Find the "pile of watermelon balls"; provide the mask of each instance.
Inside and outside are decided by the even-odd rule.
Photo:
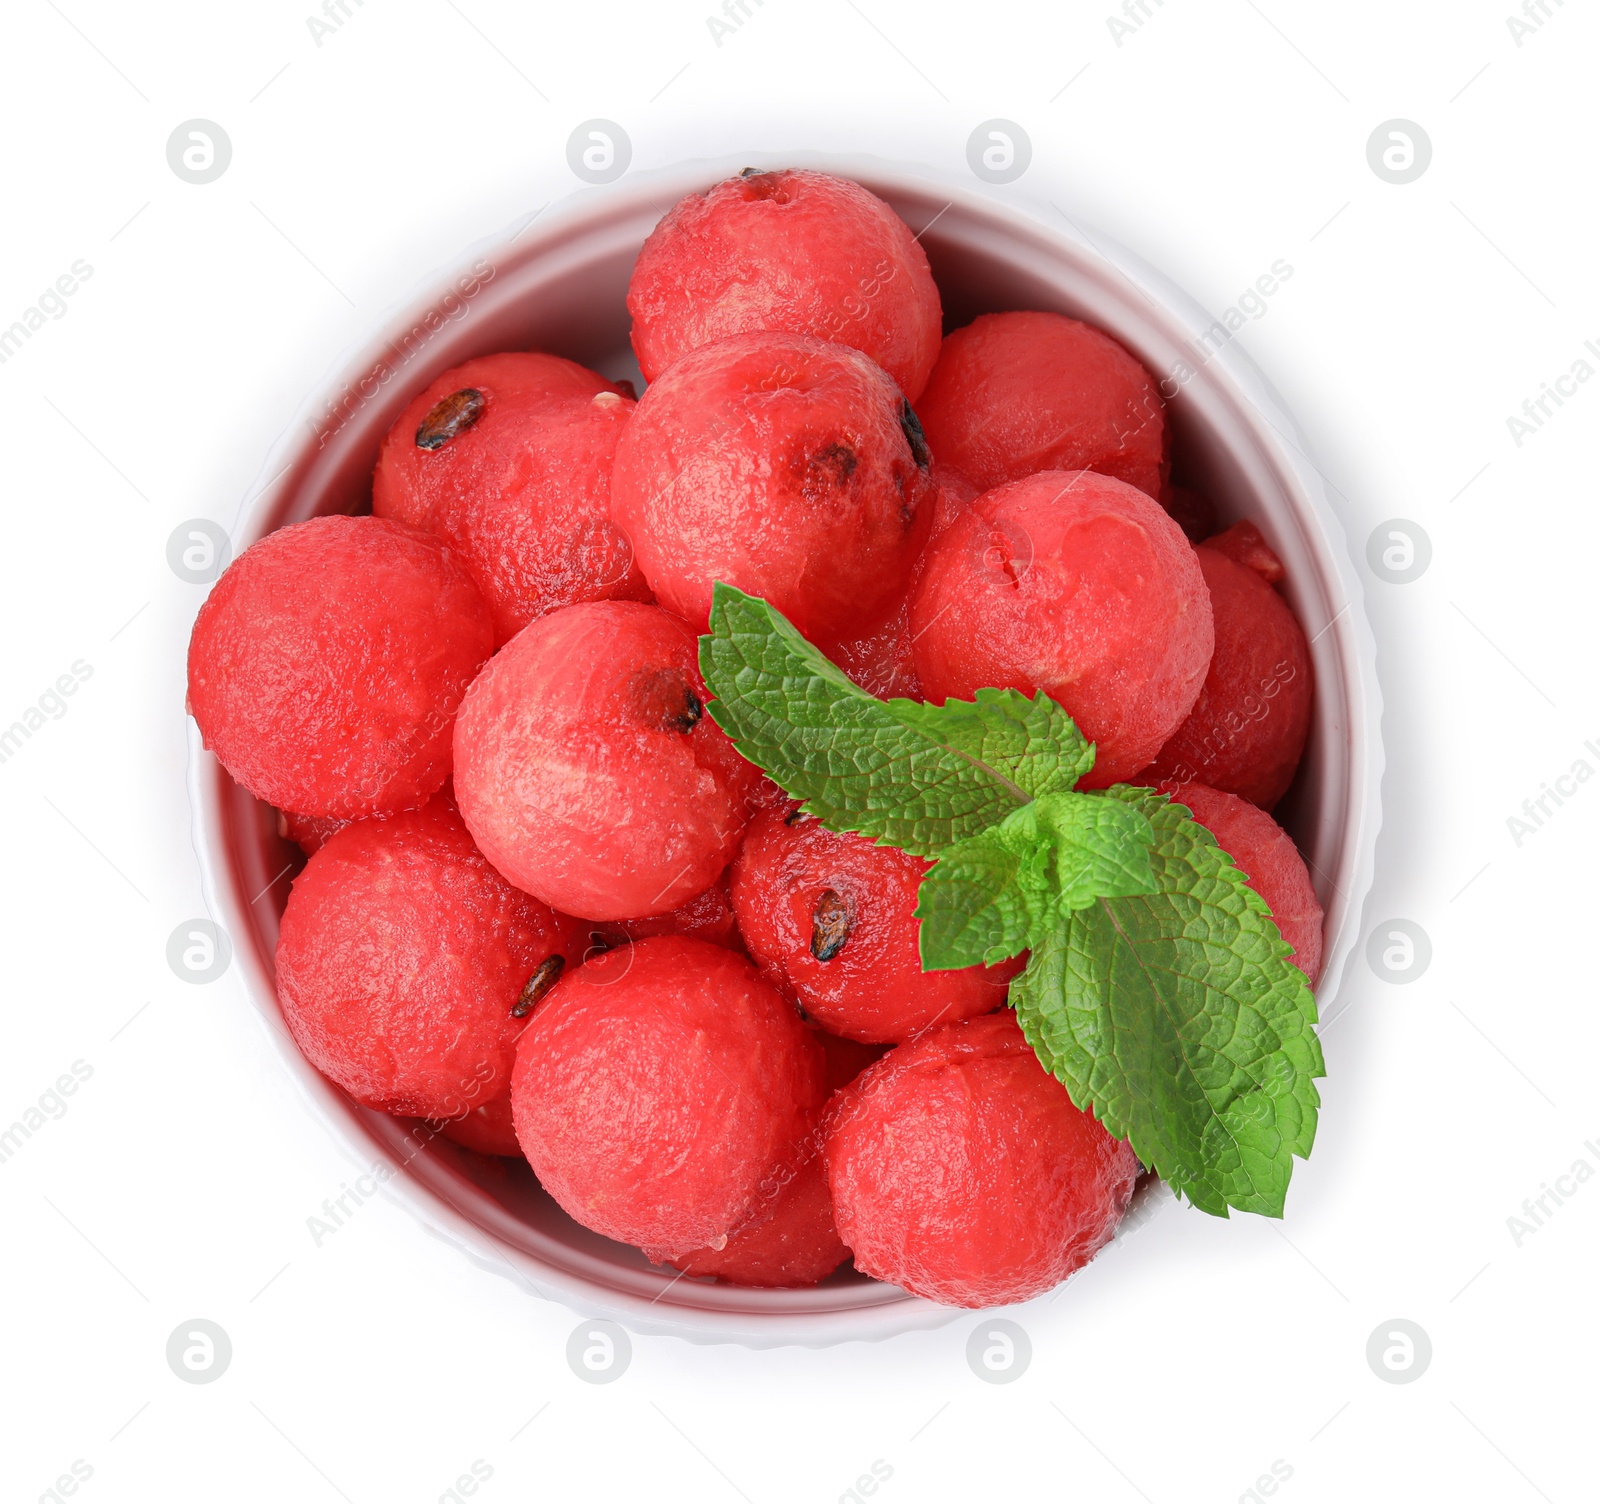
[[[1143,1169],[1039,1064],[1005,1002],[1022,962],[924,973],[913,911],[925,860],[822,826],[741,755],[708,714],[696,652],[717,580],[764,598],[871,694],[944,702],[992,685],[1050,694],[1098,747],[1091,787],[1131,781],[1176,793],[1249,877],[1312,982],[1321,964],[1321,910],[1294,844],[1268,813],[1290,786],[1307,736],[1313,683],[1306,637],[1276,589],[1283,567],[1249,521],[1216,534],[1206,499],[1171,482],[1168,425],[1152,375],[1103,331],[1054,312],[989,313],[941,338],[941,298],[922,247],[887,204],[854,183],[812,171],[750,171],[677,203],[642,246],[627,295],[644,395],[551,353],[495,353],[446,371],[413,398],[381,445],[368,515],[323,516],[270,533],[228,567],[198,614],[188,656],[188,704],[207,746],[310,856],[288,897],[275,964],[284,1019],[307,1059],[361,1105],[432,1122],[469,1151],[526,1158],[544,1189],[579,1223],[688,1275],[762,1287],[808,1287],[845,1264],[938,1302],[983,1307],[1037,1296],[1087,1262],[1110,1238]]]

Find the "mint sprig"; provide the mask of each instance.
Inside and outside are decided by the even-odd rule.
[[[1010,1002],[1041,1063],[1064,1083],[1075,1105],[1091,1112],[1198,1208],[1223,1216],[1229,1207],[1281,1217],[1295,1155],[1306,1158],[1312,1146],[1320,1100],[1312,1079],[1324,1073],[1312,996],[1266,906],[1213,836],[1180,805],[1153,791],[1122,786],[1107,793],[1144,814],[1156,833],[1150,856],[1156,891],[1146,896],[1104,895],[1033,945],[1028,969],[1011,984]]]
[[[951,701],[941,708],[906,699],[878,700],[854,684],[767,603],[720,582],[714,586],[711,632],[700,639],[700,669],[715,698],[707,709],[740,750],[831,829],[856,832],[922,856],[935,856],[959,840],[979,834],[1040,795],[1069,790],[1093,764],[1093,749],[1059,705],[1041,692],[1031,701],[1013,690],[982,689],[974,702]]]
[[[921,884],[916,915],[921,921],[920,949],[924,970],[958,969],[980,963],[994,964],[1042,942],[1072,913],[1102,898],[1157,893],[1149,854],[1155,831],[1141,810],[1099,793],[1049,793],[1020,807],[991,828],[945,849]]]
[[[1188,809],[1147,788],[1075,792],[1095,752],[1056,701],[982,688],[971,702],[880,701],[855,685],[765,602],[719,582],[699,656],[714,718],[741,751],[831,829],[855,832],[933,860],[919,893],[923,969],[953,969],[1032,952],[1009,997],[1031,1046],[1072,1097],[1198,1208],[1225,1217],[1230,1207],[1281,1217],[1294,1158],[1310,1154],[1320,1102],[1313,1080],[1324,1074],[1314,1000],[1265,904]]]

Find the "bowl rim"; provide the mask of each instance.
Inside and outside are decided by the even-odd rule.
[[[694,1282],[695,1305],[665,1299],[678,1278],[620,1279],[616,1265],[513,1245],[508,1224],[525,1227],[457,1170],[449,1144],[420,1147],[406,1121],[361,1108],[317,1072],[291,1039],[279,1013],[271,957],[263,951],[244,877],[226,843],[239,791],[188,719],[188,784],[207,910],[232,939],[247,998],[260,1014],[303,1103],[356,1166],[389,1168],[380,1189],[424,1228],[489,1270],[589,1318],[614,1319],[639,1334],[670,1334],[705,1343],[824,1346],[944,1325],[965,1313],[871,1281],[849,1287],[864,1292],[843,1305],[819,1310],[812,1291],[768,1291]],[[807,167],[854,179],[889,199],[919,198],[961,208],[1044,258],[1089,258],[1192,337],[1215,322],[1202,306],[1166,275],[1123,246],[1028,192],[958,180],[926,164],[865,155],[801,152],[697,158],[582,190],[482,239],[422,278],[313,383],[240,503],[233,530],[234,556],[273,528],[296,492],[335,465],[354,415],[375,395],[361,390],[390,360],[404,334],[440,307],[442,292],[485,261],[497,269],[560,256],[562,246],[635,224],[646,206],[657,212],[748,165]],[[1276,474],[1324,579],[1343,603],[1316,634],[1333,633],[1345,696],[1348,773],[1338,872],[1323,875],[1332,889],[1318,993],[1322,1026],[1358,943],[1364,902],[1374,875],[1384,760],[1375,640],[1364,609],[1364,587],[1342,523],[1298,425],[1266,377],[1233,339],[1205,361],[1205,382],[1231,400],[1232,412]],[[441,368],[425,351],[398,364],[407,377],[395,390],[418,390]],[[321,423],[339,397],[361,397],[337,424]]]

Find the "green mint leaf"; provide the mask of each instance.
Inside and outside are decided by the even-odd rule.
[[[997,824],[1020,806],[1044,794],[1069,791],[1093,764],[1093,750],[1061,707],[1042,692],[1032,700],[1012,690],[980,689],[974,702],[950,701],[939,707],[901,699],[881,701],[857,687],[766,602],[719,582],[714,591],[709,633],[700,639],[700,666],[710,693],[709,713],[742,752],[831,829],[856,832],[921,856],[936,856],[952,845]]]
[[[995,964],[1016,955],[1027,948],[1036,917],[1018,875],[1022,854],[1002,840],[998,826],[948,847],[921,880],[915,917],[920,921],[919,942],[923,970],[962,969],[975,964]]]
[[[947,700],[941,705],[901,699],[889,701],[899,722],[983,766],[994,769],[1030,799],[1071,790],[1094,766],[1095,750],[1059,703],[1040,690],[1031,700],[1014,689],[979,688],[973,701]]]
[[[1140,808],[1102,793],[1045,794],[1007,819],[1008,838],[1045,849],[1054,859],[1043,871],[1054,890],[1031,939],[1041,939],[1043,928],[1054,928],[1059,919],[1100,899],[1155,894],[1157,890],[1149,853],[1155,839],[1154,827]]]
[[[994,964],[1042,941],[1072,913],[1100,899],[1156,893],[1150,858],[1154,829],[1140,809],[1101,793],[1048,793],[1010,813],[999,825],[946,849],[924,878],[919,893],[920,945],[924,970],[955,969],[981,963]]]
[[[1143,813],[1156,832],[1150,860],[1159,892],[1153,896],[1105,898],[1077,912],[1033,947],[1029,966],[1009,989],[1019,1022],[1042,1063],[1065,1084],[1076,1106],[1089,1111],[1198,1208],[1225,1217],[1229,1207],[1281,1217],[1294,1157],[1310,1154],[1320,1099],[1312,1080],[1324,1074],[1313,996],[1264,904],[1213,838],[1179,806],[1150,790],[1119,786],[1106,793]]]

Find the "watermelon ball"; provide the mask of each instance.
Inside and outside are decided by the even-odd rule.
[[[1268,813],[1240,798],[1193,781],[1177,786],[1163,783],[1161,790],[1189,809],[1196,821],[1208,830],[1246,876],[1249,885],[1266,903],[1292,953],[1290,958],[1314,986],[1321,974],[1323,955],[1323,909],[1314,891],[1307,866],[1291,838]]]
[[[330,817],[308,816],[281,810],[277,812],[276,826],[279,838],[294,842],[307,856],[314,854],[333,833],[350,822]]]
[[[1091,470],[1125,481],[1152,496],[1159,496],[1168,470],[1165,407],[1155,380],[1136,358],[1109,336],[1085,323],[1050,312],[988,313],[948,336],[918,408],[933,454],[986,490],[1043,470]]]
[[[1285,567],[1265,539],[1256,524],[1247,519],[1204,539],[1204,545],[1224,554],[1235,562],[1250,568],[1270,585],[1276,585],[1285,578]]]
[[[904,222],[880,199],[855,183],[813,171],[747,172],[680,201],[656,226],[641,251],[627,291],[634,349],[645,378],[652,382],[683,355],[729,335],[772,330],[813,336],[861,350],[892,376],[908,399],[915,401],[927,380],[940,348],[941,304],[925,253]]]
[[[1005,1003],[1009,981],[1024,964],[1020,957],[996,966],[924,972],[919,953],[920,923],[914,917],[920,881],[931,863],[890,846],[878,846],[860,835],[832,832],[814,818],[796,812],[786,817],[767,811],[753,820],[732,871],[730,890],[742,935],[766,977],[830,1032],[865,1042],[899,1042],[931,1027],[991,1012]]]
[[[628,920],[668,913],[713,885],[738,848],[758,774],[704,711],[706,691],[698,670],[696,638],[681,623],[655,606],[624,602],[596,602],[563,608],[533,622],[497,655],[472,685],[457,722],[455,791],[463,816],[484,854],[510,882],[563,911],[590,920]]]
[[[188,653],[188,705],[205,741],[236,781],[279,809],[344,820],[421,805],[450,774],[452,722],[461,697],[494,646],[489,610],[458,555],[437,539],[392,521],[372,517],[326,516],[280,529],[251,546],[223,573],[196,617]]]
[[[1177,524],[1148,495],[1121,481],[1088,472],[1044,472],[989,492],[974,501],[930,549],[910,612],[914,657],[928,699],[970,699],[983,686],[1010,687],[1030,696],[1042,689],[1062,704],[1097,749],[1096,765],[1084,784],[1100,788],[1128,779],[1147,766],[1188,715],[1201,689],[1214,646],[1211,608],[1200,564]]]
[[[477,850],[458,814],[443,800],[422,809],[351,824],[331,836],[292,884],[276,953],[278,994],[288,1028],[308,1060],[364,1106],[439,1120],[460,1117],[506,1091],[516,1044],[532,999],[559,975],[578,940],[572,922],[506,883]]]
[[[843,346],[796,334],[754,332],[703,346],[677,361],[648,388],[618,446],[612,488],[613,515],[630,538],[643,573],[662,606],[704,631],[715,580],[766,598],[813,641],[841,638],[887,612],[906,590],[932,516],[928,453],[914,416],[892,381],[864,355]]]
[[[922,699],[922,690],[916,671],[909,628],[909,601],[909,596],[896,603],[884,617],[845,640],[819,642],[815,646],[860,688],[881,699],[897,698]]]
[[[1202,690],[1187,718],[1162,748],[1149,774],[1150,782],[1201,782],[1270,810],[1292,783],[1308,736],[1313,698],[1313,676],[1308,641],[1287,605],[1259,573],[1207,544],[1195,551],[1209,591],[1215,629],[1215,648]]]
[[[383,442],[373,479],[373,512],[430,530],[457,548],[493,612],[498,646],[534,619],[561,606],[598,599],[650,599],[627,540],[610,520],[610,480],[617,441],[635,405],[620,386],[570,361],[542,353],[506,353],[475,359],[440,375],[408,404]]]
[[[704,941],[664,935],[603,954],[564,975],[534,1012],[519,1043],[511,1090],[518,1141],[542,1184],[575,1221],[665,1260],[707,1247],[719,1247],[758,1210],[764,1183],[800,1152],[825,1098],[821,1052],[795,1012],[741,956]]]
[[[586,927],[591,948],[597,952],[659,935],[678,935],[704,940],[738,951],[743,949],[728,888],[728,878],[726,872],[712,886],[666,914],[637,919],[615,921]]]
[[[837,1226],[861,1271],[948,1306],[983,1307],[1022,1301],[1047,1291],[1088,1262],[1110,1238],[1130,1199],[1140,1168],[1132,1149],[1074,1106],[1061,1083],[1044,1071],[1009,1010],[935,1030],[893,1050],[834,1099],[826,1155]]]
[[[1169,483],[1162,488],[1160,499],[1163,507],[1182,529],[1190,541],[1197,544],[1208,537],[1215,530],[1215,509],[1208,497],[1195,489]]]
[[[314,854],[335,832],[352,822],[329,817],[307,816],[288,811],[277,811],[276,826],[279,838],[295,842],[306,856]],[[447,804],[452,810],[456,809],[451,783],[448,779],[443,787],[433,796],[432,802]]]
[[[753,1213],[729,1235],[724,1248],[705,1248],[671,1259],[673,1266],[694,1277],[713,1276],[735,1285],[764,1288],[800,1288],[818,1284],[849,1258],[849,1252],[837,1234],[820,1141],[797,1169],[787,1165],[769,1177]]]
[[[931,538],[938,538],[985,489],[979,486],[953,467],[935,459],[929,470],[937,491],[934,520],[931,531]]]
[[[472,1108],[464,1114],[445,1121],[440,1130],[444,1137],[462,1146],[483,1154],[521,1159],[522,1154],[514,1132],[508,1081],[506,1090],[493,1099]]]
[[[857,685],[878,698],[923,699],[923,689],[916,671],[909,618],[911,600],[926,552],[914,567],[912,587],[878,620],[844,640],[818,642],[819,649]],[[980,492],[956,471],[935,462],[929,471],[934,493],[933,519],[930,530],[930,542],[940,536]]]
[[[886,1053],[890,1046],[883,1043],[869,1043],[848,1039],[821,1029],[812,1024],[812,1033],[824,1051],[825,1078],[830,1092],[850,1084],[863,1071]]]

